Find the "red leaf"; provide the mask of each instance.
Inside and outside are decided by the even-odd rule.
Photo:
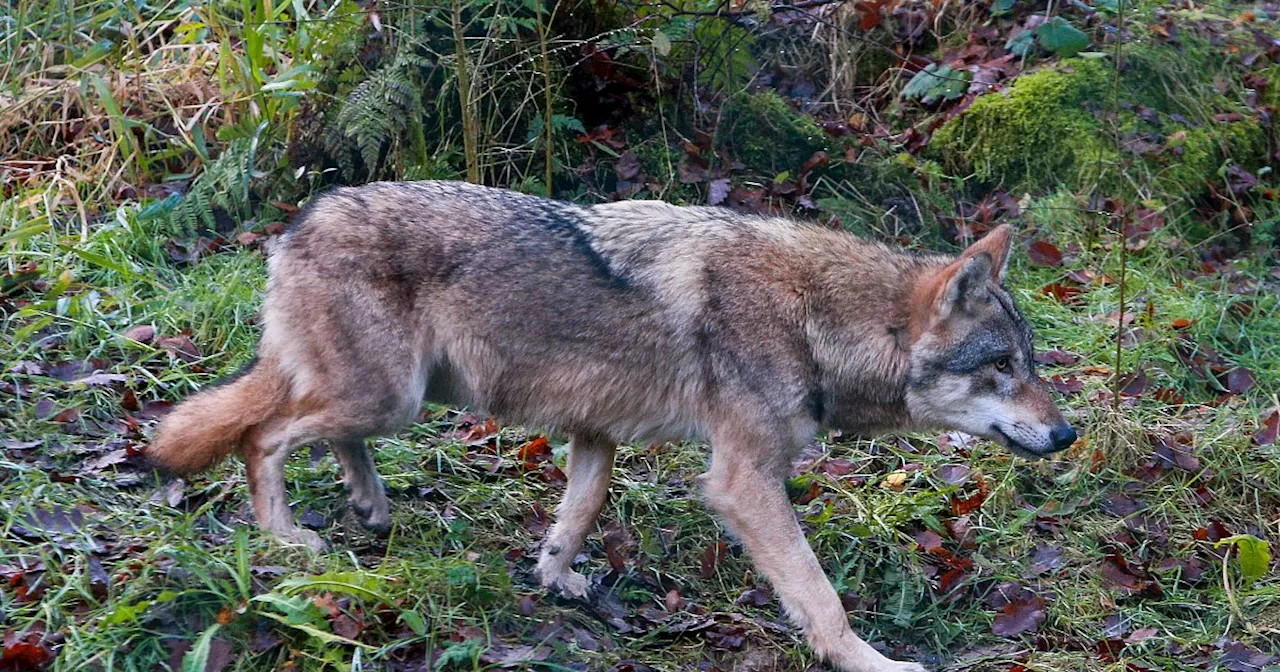
[[[156,330],[153,326],[147,325],[140,325],[132,327],[124,332],[123,337],[130,340],[145,344],[151,343],[154,339],[156,334]]]
[[[530,471],[538,469],[540,463],[547,461],[551,459],[552,453],[548,439],[544,436],[538,436],[521,446],[518,450],[518,457],[523,464],[525,469]]]
[[[1075,376],[1070,376],[1064,379],[1062,376],[1054,375],[1048,382],[1049,387],[1060,394],[1067,395],[1073,395],[1082,391],[1083,387],[1083,383]]]
[[[974,495],[966,499],[961,498],[955,495],[951,496],[951,508],[953,516],[959,516],[971,513],[980,508],[987,497],[988,491],[985,480],[979,480],[978,485],[979,491]]]
[[[939,580],[939,591],[944,594],[949,592],[955,588],[966,575],[966,570],[958,568],[952,568],[943,573]]]
[[[156,346],[167,351],[171,355],[187,362],[192,362],[198,360],[201,356],[198,350],[188,336],[184,335],[160,338],[156,343]]]
[[[722,541],[718,541],[706,548],[703,555],[701,565],[702,577],[709,579],[714,577],[717,569],[725,556],[727,555],[728,547],[726,543]]]
[[[1046,601],[1041,596],[1033,596],[1028,598],[1012,600],[1005,604],[1001,614],[996,615],[992,624],[992,632],[998,636],[1009,637],[1015,637],[1026,632],[1035,632],[1046,619]]]
[[[1078,287],[1064,285],[1060,283],[1051,283],[1041,288],[1040,291],[1043,295],[1049,296],[1066,305],[1081,305],[1085,302],[1080,297],[1085,291]]]
[[[863,32],[868,31],[880,25],[881,21],[880,7],[884,4],[884,0],[860,0],[854,4],[858,11],[859,17],[859,27]]]
[[[5,633],[3,640],[3,648],[0,652],[0,669],[25,670],[35,670],[43,667],[52,660],[52,653],[42,640],[42,633],[35,631],[31,631],[19,636],[15,631],[10,630]]]
[[[1063,262],[1063,255],[1060,249],[1054,244],[1044,241],[1037,240],[1031,243],[1028,248],[1028,258],[1035,264],[1040,266],[1055,267],[1061,266]]]
[[[1186,403],[1185,398],[1172,388],[1158,388],[1151,393],[1151,397],[1166,404],[1180,406]]]
[[[1254,434],[1254,441],[1257,445],[1262,446],[1274,444],[1280,436],[1280,409],[1272,411],[1270,415],[1263,421],[1263,427]]]
[[[1180,318],[1173,321],[1171,325],[1174,329],[1180,330],[1185,329],[1193,325],[1193,321],[1185,318]]]

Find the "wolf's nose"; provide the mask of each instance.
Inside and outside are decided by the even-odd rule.
[[[1061,451],[1071,446],[1077,439],[1077,434],[1073,427],[1067,424],[1063,424],[1054,428],[1051,432],[1050,436],[1053,452]]]

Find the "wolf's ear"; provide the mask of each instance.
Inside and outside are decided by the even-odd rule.
[[[976,302],[985,302],[988,297],[987,283],[995,276],[992,257],[987,251],[972,252],[973,248],[969,249],[959,259],[943,270],[941,279],[942,287],[938,297],[938,318],[946,319]]]
[[[1013,228],[1007,224],[1002,224],[989,232],[986,236],[969,247],[961,254],[962,259],[984,253],[990,257],[991,263],[991,279],[999,284],[1003,282],[1008,265],[1013,237]]]

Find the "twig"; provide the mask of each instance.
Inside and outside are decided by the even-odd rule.
[[[1118,283],[1118,293],[1119,313],[1116,329],[1116,346],[1114,372],[1113,408],[1119,413],[1121,398],[1121,363],[1123,347],[1126,277],[1127,265],[1127,241],[1124,231],[1124,217],[1122,213],[1118,219],[1117,234],[1120,250],[1120,265]],[[1114,59],[1113,101],[1113,113],[1119,115],[1120,64],[1126,0],[1119,0],[1117,15],[1117,28]],[[1113,121],[1113,134],[1117,152],[1122,153],[1119,125]],[[1113,212],[1112,217],[1117,217]]]
[[[455,44],[456,63],[460,104],[463,123],[463,135],[465,159],[468,182],[480,183],[478,149],[478,128],[471,94],[469,64],[461,14],[461,0],[452,0],[452,27]]]
[[[553,196],[553,169],[554,165],[553,146],[554,141],[553,118],[553,97],[551,83],[551,68],[547,45],[547,25],[554,20],[555,8],[552,9],[551,17],[543,24],[542,0],[534,0],[540,49],[542,60],[542,71],[544,83],[544,102],[545,106],[544,117],[545,151],[545,184],[546,194],[549,198]]]

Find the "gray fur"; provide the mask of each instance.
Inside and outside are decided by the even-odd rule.
[[[778,218],[745,216],[717,208],[682,208],[659,202],[633,201],[586,207],[460,183],[375,183],[336,190],[317,199],[272,249],[259,364],[237,382],[183,403],[163,424],[150,451],[160,462],[194,469],[211,463],[234,441],[245,455],[258,522],[284,540],[322,548],[320,536],[293,525],[284,489],[282,464],[294,447],[323,438],[335,442],[357,515],[372,528],[387,526],[387,501],[361,440],[395,432],[414,418],[424,397],[492,413],[504,422],[549,428],[570,435],[569,485],[538,567],[543,584],[581,597],[591,584],[568,566],[607,498],[615,445],[624,441],[709,440],[712,466],[701,480],[707,501],[739,536],[819,655],[846,672],[920,671],[916,664],[891,662],[856,636],[793,515],[781,482],[792,460],[821,426],[862,434],[922,427],[953,427],[987,436],[1025,453],[1038,453],[1062,418],[1031,369],[1029,330],[1000,285],[1012,233],[1002,226],[957,258],[906,253],[839,232]],[[995,373],[987,363],[995,352],[1016,351],[1018,368]]]

